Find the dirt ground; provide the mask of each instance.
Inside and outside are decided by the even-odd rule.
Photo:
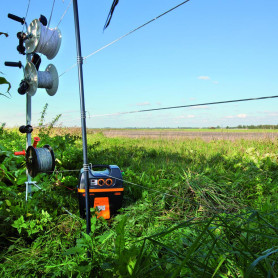
[[[262,139],[276,140],[278,137],[278,133],[272,132],[231,132],[221,131],[217,132],[201,131],[194,131],[164,130],[158,131],[160,130],[121,130],[117,129],[117,130],[110,129],[108,130],[102,130],[103,134],[108,137],[118,137],[141,138],[150,138],[173,139],[183,139],[190,138],[188,139],[196,138],[200,138],[206,141],[217,140],[235,140],[242,139],[255,140]]]

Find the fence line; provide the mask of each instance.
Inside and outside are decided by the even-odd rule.
[[[146,26],[154,21],[167,14],[174,10],[190,1],[191,0],[186,0],[172,8],[154,18],[143,24],[134,29],[123,35],[111,42],[98,49],[95,51],[84,57],[83,58],[84,62],[85,61],[90,57],[96,54],[101,51],[117,42],[131,34]],[[68,72],[76,66],[77,66],[77,63],[75,63],[67,69],[62,73],[58,76],[60,77]]]

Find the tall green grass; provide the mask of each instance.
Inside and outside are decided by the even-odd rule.
[[[2,192],[0,202],[1,253],[0,257],[2,277],[277,277],[278,240],[277,203],[278,165],[277,161],[278,141],[232,141],[217,140],[206,142],[200,139],[190,140],[178,140],[107,138],[101,133],[88,136],[89,161],[98,164],[116,164],[124,171],[125,191],[123,207],[118,215],[107,221],[100,219],[92,218],[92,234],[85,235],[85,221],[78,218],[78,205],[75,192],[69,189],[75,189],[78,181],[78,172],[62,172],[62,170],[82,169],[82,145],[78,136],[67,135],[50,137],[49,133],[41,133],[42,145],[48,143],[54,149],[57,159],[57,169],[61,172],[50,175],[42,174],[35,178],[44,190],[34,192],[32,199],[26,204],[24,200],[24,184],[25,173],[23,159],[12,155],[13,150],[24,148],[24,139],[15,133],[1,130],[1,164],[0,185]],[[77,215],[75,218],[64,213],[62,206]]]

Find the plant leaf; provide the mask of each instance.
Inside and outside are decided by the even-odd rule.
[[[250,276],[255,268],[258,264],[259,263],[263,260],[267,258],[269,256],[273,254],[278,252],[278,249],[271,249],[266,251],[269,251],[265,254],[259,257],[254,261],[252,263],[248,268],[245,273],[244,277],[250,277]]]
[[[7,84],[8,86],[7,94],[8,93],[9,93],[10,88],[11,90],[11,86],[10,82],[7,81],[4,77],[0,77],[0,85]],[[6,96],[7,98],[7,96],[1,93],[0,94],[1,95]]]

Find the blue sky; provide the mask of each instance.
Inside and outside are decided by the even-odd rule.
[[[87,127],[97,128],[110,127],[176,127],[235,126],[241,124],[278,124],[278,99],[229,104],[134,114],[102,116],[102,115],[135,110],[245,98],[278,95],[278,35],[278,0],[259,0],[192,0],[186,4],[93,56],[86,60],[83,66],[86,108],[88,112]],[[112,0],[79,1],[79,11],[81,34],[82,53],[84,57],[117,38],[181,2],[174,0],[132,1],[120,0],[108,29],[103,32],[103,28]],[[0,31],[9,33],[8,39],[1,35],[1,59],[0,70],[12,84],[11,99],[1,97],[0,108],[0,122],[4,122],[9,126],[17,126],[25,124],[25,97],[18,94],[17,89],[23,74],[21,69],[4,67],[4,61],[22,61],[25,65],[25,56],[19,55],[16,49],[17,43],[16,32],[23,30],[20,24],[7,18],[8,12],[25,17],[28,0],[9,0],[1,8]],[[38,89],[36,95],[32,97],[33,125],[37,124],[44,104],[49,103],[47,121],[51,121],[57,114],[62,114],[60,124],[67,126],[80,126],[80,112],[77,67],[61,76],[57,94],[51,97],[47,95],[44,89]],[[76,48],[72,4],[59,26],[63,37],[61,47],[57,56],[50,61],[42,55],[41,72],[50,63],[54,64],[60,74],[76,63]],[[31,0],[27,18],[28,23],[42,14],[49,18],[53,0],[37,1]],[[70,1],[56,0],[50,26],[54,29],[60,20]]]

